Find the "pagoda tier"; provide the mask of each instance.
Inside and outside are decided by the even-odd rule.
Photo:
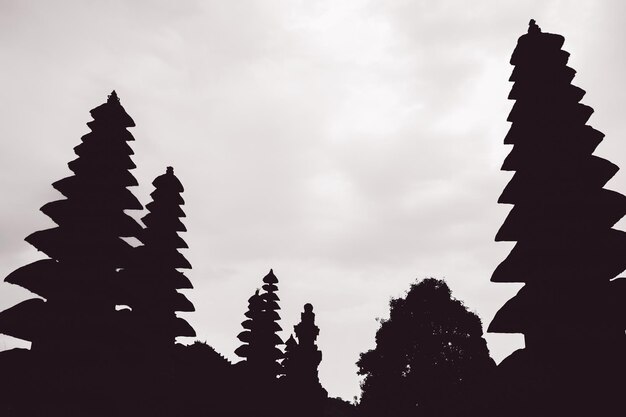
[[[626,232],[609,229],[588,237],[584,240],[574,239],[565,239],[561,236],[530,239],[518,242],[508,256],[495,270],[491,278],[491,282],[518,282],[573,281],[581,280],[590,281],[601,281],[605,282],[613,278],[626,268]]]
[[[612,286],[607,283],[595,286],[579,281],[565,285],[561,282],[556,282],[549,285],[542,283],[528,283],[512,298],[505,305],[496,315],[490,325],[502,333],[513,332],[522,332],[528,337],[538,333],[545,333],[544,337],[551,337],[555,339],[563,339],[562,343],[568,344],[573,340],[586,340],[590,343],[596,344],[605,332],[604,326],[608,324],[614,325],[616,317],[611,317],[611,311],[615,306],[608,302]],[[580,300],[593,297],[604,299],[607,303],[599,304],[591,311],[580,307]],[[589,334],[595,334],[593,338],[589,338]]]
[[[158,283],[155,283],[155,271],[147,269],[130,268],[119,271],[120,281],[132,280],[134,284],[142,286],[157,286],[165,288],[184,289],[192,289],[193,286],[190,280],[181,272],[174,269],[164,270],[158,272]],[[140,265],[138,261],[136,265]]]
[[[58,302],[62,301],[74,304],[82,303],[87,304],[91,303],[101,304],[115,296],[113,288],[109,285],[103,285],[103,275],[98,280],[98,275],[103,273],[96,268],[89,270],[85,267],[69,262],[61,262],[51,259],[43,259],[24,266],[14,271],[5,278],[6,282],[20,286],[46,299]]]
[[[118,238],[112,238],[110,234],[93,232],[86,236],[83,232],[89,232],[89,229],[81,229],[69,230],[59,227],[36,232],[27,237],[26,241],[52,258],[61,261],[65,261],[83,265],[87,268],[100,264],[119,267],[129,265],[132,246]]]
[[[119,188],[119,184],[94,184],[94,188],[88,188],[82,184],[78,184],[85,181],[73,176],[57,181],[51,185],[69,199],[80,201],[84,204],[96,208],[106,208],[110,206],[112,201],[122,205],[126,209],[141,209],[142,207],[136,197],[126,188]],[[110,198],[103,198],[107,196]]]
[[[597,189],[589,192],[585,195],[573,192],[562,194],[555,191],[540,202],[521,202],[516,204],[507,217],[496,236],[495,241],[521,241],[536,237],[559,236],[578,236],[582,234],[594,235],[597,231],[609,229],[626,214],[626,197],[616,192],[603,189]]]

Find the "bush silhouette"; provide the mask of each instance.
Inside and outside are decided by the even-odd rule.
[[[448,286],[441,280],[429,278],[412,285],[404,298],[395,298],[390,301],[390,318],[382,321],[376,335],[376,347],[362,354],[358,362],[359,374],[365,376],[362,385],[362,397],[358,408],[364,416],[441,416],[456,415],[461,409],[465,412],[474,407],[471,403],[479,403],[482,395],[477,387],[481,386],[483,378],[491,372],[495,365],[489,355],[482,331],[481,321],[476,314],[468,311],[461,301],[452,298]]]
[[[208,415],[231,416],[240,415],[242,388],[232,364],[212,347],[205,343],[197,341],[191,345],[185,346],[180,344],[176,345],[175,365],[173,375],[172,403],[171,416],[199,416]]]

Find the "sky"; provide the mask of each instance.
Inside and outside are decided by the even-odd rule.
[[[433,277],[445,279],[454,295],[480,316],[485,329],[499,307],[517,292],[519,285],[489,283],[490,275],[514,245],[493,239],[511,207],[495,203],[512,174],[498,170],[510,149],[502,143],[508,128],[510,55],[532,17],[544,31],[565,35],[564,49],[571,54],[569,65],[578,72],[572,83],[588,91],[582,102],[596,110],[588,123],[607,135],[595,154],[626,168],[626,120],[623,116],[626,64],[626,3],[619,1],[505,1],[355,1],[242,0],[224,1],[58,1],[0,0],[0,121],[0,191],[0,277],[44,256],[22,240],[32,232],[55,226],[38,208],[61,197],[49,184],[73,173],[66,167],[81,136],[88,133],[89,110],[103,103],[114,88],[135,123],[133,149],[139,186],[131,189],[144,205],[150,201],[151,182],[171,164],[185,188],[186,257],[194,267],[187,274],[195,288],[185,292],[197,310],[183,315],[195,329],[198,337],[233,361],[248,300],[271,267],[278,278],[284,341],[288,338],[306,303],[313,303],[323,360],[319,368],[321,382],[331,395],[350,399],[360,394],[356,363],[360,353],[374,347],[378,319],[387,317],[389,298],[402,296],[414,280]],[[524,345],[522,335],[486,335],[491,354],[497,362]],[[27,290],[0,281],[0,311],[32,296]],[[621,170],[606,187],[626,194],[626,175]],[[29,344],[0,334],[0,351]]]

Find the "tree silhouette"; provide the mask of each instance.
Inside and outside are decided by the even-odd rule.
[[[298,342],[291,335],[286,343],[284,359],[282,364],[285,376],[281,379],[283,390],[283,401],[287,410],[286,415],[313,416],[321,416],[327,397],[327,392],[320,384],[318,376],[318,367],[322,359],[322,354],[315,343],[320,330],[315,324],[315,316],[312,305],[308,303],[304,307],[304,311],[301,315],[301,321],[294,328]]]
[[[172,167],[168,167],[165,174],[158,176],[153,182],[155,189],[151,194],[153,201],[146,205],[149,213],[141,219],[146,226],[139,238],[143,244],[134,249],[134,265],[120,272],[120,280],[126,285],[128,297],[127,302],[131,307],[134,319],[136,336],[149,351],[161,351],[172,350],[176,336],[195,336],[195,332],[185,320],[176,316],[176,312],[187,312],[194,311],[194,307],[184,295],[176,290],[194,288],[188,278],[176,269],[190,269],[191,265],[177,249],[187,248],[187,244],[179,237],[178,232],[183,232],[187,230],[179,218],[186,217],[180,206],[185,203],[180,194],[185,190],[175,174]]]
[[[32,342],[32,351],[49,370],[39,372],[48,379],[47,390],[63,389],[67,380],[83,381],[72,389],[83,390],[81,394],[74,392],[50,394],[50,398],[61,401],[64,395],[82,396],[85,401],[90,401],[87,394],[96,392],[112,379],[107,376],[108,364],[114,357],[120,343],[119,316],[115,310],[119,294],[115,277],[117,269],[127,266],[131,258],[131,246],[120,237],[137,237],[141,230],[140,225],[123,211],[129,209],[142,209],[141,204],[126,187],[138,184],[129,171],[135,167],[130,157],[133,153],[127,142],[135,140],[127,128],[135,125],[120,103],[114,90],[105,103],[90,111],[94,120],[87,124],[92,131],[81,138],[82,142],[74,150],[78,158],[68,164],[74,175],[56,182],[52,185],[67,198],[46,204],[40,209],[59,226],[31,234],[25,240],[50,257],[37,261],[18,269],[6,277],[5,281],[26,288],[41,297],[27,300],[0,313],[0,332]],[[77,398],[64,398],[68,408],[77,402]]]
[[[359,374],[365,376],[362,385],[362,395],[359,407],[364,416],[410,416],[414,415],[441,416],[455,415],[459,408],[467,408],[468,400],[467,389],[474,389],[482,378],[495,366],[489,355],[485,340],[482,336],[481,322],[477,315],[468,311],[461,301],[452,298],[449,288],[443,281],[431,278],[412,285],[404,298],[395,298],[390,301],[390,318],[382,321],[376,335],[376,347],[362,354],[358,362]]]
[[[500,309],[489,326],[489,332],[524,334],[526,348],[514,353],[499,366],[502,379],[512,385],[499,398],[508,398],[507,413],[515,411],[522,415],[597,414],[616,394],[611,375],[619,368],[625,345],[623,309],[618,311],[625,298],[623,279],[610,280],[626,268],[626,234],[611,228],[626,212],[626,197],[602,188],[618,169],[615,165],[592,154],[604,135],[586,124],[594,109],[579,103],[586,92],[570,84],[576,71],[566,66],[570,54],[560,49],[565,39],[560,35],[545,33],[531,20],[528,33],[520,37],[510,62],[515,66],[511,79],[514,83],[509,98],[516,101],[508,119],[512,124],[504,143],[514,145],[501,169],[516,172],[497,201],[514,206],[496,236],[496,241],[517,241],[516,246],[494,272],[491,282],[524,282],[524,287]]]

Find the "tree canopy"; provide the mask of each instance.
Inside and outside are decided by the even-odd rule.
[[[468,311],[461,301],[453,298],[445,281],[429,278],[413,284],[404,297],[395,298],[390,301],[390,319],[382,320],[376,335],[376,347],[362,354],[358,362],[359,374],[364,376],[360,409],[367,415],[383,415],[406,416],[421,412],[425,415],[447,415],[452,406],[451,398],[460,397],[465,388],[495,366],[489,355],[483,335],[481,321],[475,313]]]

